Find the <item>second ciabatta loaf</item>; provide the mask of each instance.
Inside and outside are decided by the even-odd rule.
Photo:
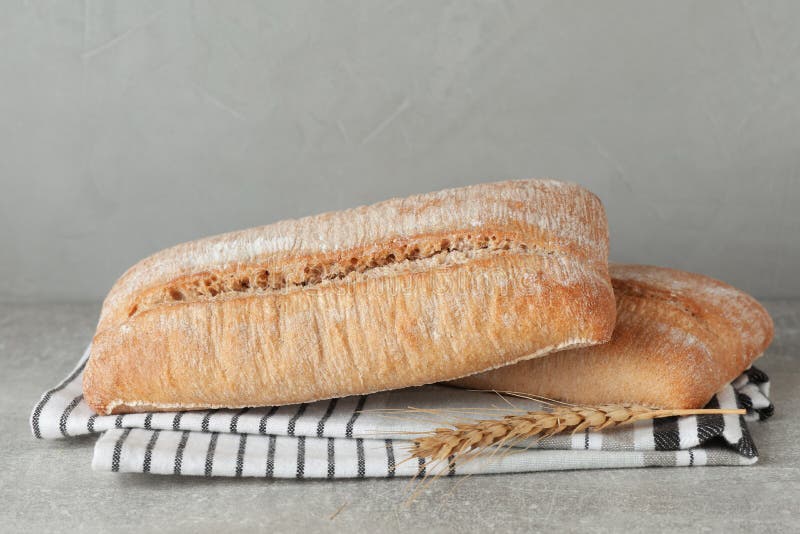
[[[617,302],[617,323],[611,341],[607,344],[555,353],[533,361],[528,361],[458,380],[455,384],[463,387],[524,393],[584,405],[631,403],[663,408],[701,408],[725,385],[740,375],[766,348],[772,340],[773,326],[770,316],[757,301],[745,293],[717,280],[701,275],[660,267],[612,264],[610,269]]]
[[[614,326],[615,306],[607,268],[608,232],[603,207],[594,195],[578,186],[552,181],[525,180],[475,186],[383,202],[376,205],[295,220],[194,241],[162,251],[132,267],[112,288],[104,303],[84,377],[84,398],[100,414],[289,404],[404,387],[452,379],[561,349],[608,341]]]

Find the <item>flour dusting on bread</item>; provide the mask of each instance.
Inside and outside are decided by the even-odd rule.
[[[706,276],[661,267],[611,264],[610,269],[617,305],[617,323],[610,343],[585,348],[568,350],[476,375],[454,382],[463,387],[521,392],[581,404],[635,403],[662,408],[701,408],[725,384],[737,377],[757,358],[761,356],[773,338],[773,323],[765,309],[746,293]]]
[[[616,312],[607,264],[608,244],[606,216],[598,198],[579,186],[551,181],[521,180],[442,191],[215,236],[172,247],[136,264],[114,285],[104,303],[84,378],[84,396],[92,408],[103,413],[174,407],[202,408],[290,404],[432,383],[487,370],[558,349],[602,343],[611,338]]]

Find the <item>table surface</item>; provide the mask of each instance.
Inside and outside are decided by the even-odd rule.
[[[143,531],[235,531],[263,527],[294,531],[301,527],[318,531],[439,531],[544,530],[610,532],[625,531],[790,531],[800,525],[800,431],[794,414],[800,413],[800,374],[796,368],[800,351],[800,300],[765,302],[776,323],[776,339],[759,365],[771,375],[776,415],[768,422],[750,425],[762,459],[751,467],[661,468],[537,473],[440,479],[427,487],[410,507],[403,505],[411,490],[407,480],[304,481],[179,477],[133,474],[95,473],[90,468],[94,437],[56,441],[34,440],[27,423],[31,408],[44,390],[58,383],[74,365],[93,332],[100,304],[0,304],[0,358],[4,358],[0,389],[0,530]]]

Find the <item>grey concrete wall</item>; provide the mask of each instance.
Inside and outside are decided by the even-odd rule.
[[[503,178],[547,176],[583,183],[602,197],[610,218],[613,260],[667,265],[707,273],[762,296],[800,296],[800,2],[699,1],[535,2],[143,2],[2,0],[0,22],[0,300],[84,300],[100,298],[129,264],[161,248],[191,238],[412,193]]]

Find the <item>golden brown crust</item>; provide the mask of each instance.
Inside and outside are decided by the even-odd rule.
[[[602,206],[594,195],[576,186],[549,181],[515,181],[445,191],[208,238],[168,249],[135,265],[114,285],[104,305],[84,379],[85,398],[98,413],[290,404],[454,379],[560,348],[605,342],[613,329],[615,309],[607,268],[607,230]],[[281,284],[261,283],[259,272],[281,273]]]
[[[659,267],[611,264],[610,270],[617,301],[617,323],[611,341],[604,345],[564,351],[456,381],[454,385],[471,388],[521,392],[581,404],[636,403],[665,408],[701,408],[725,384],[734,379],[762,354],[772,340],[773,324],[768,314],[756,300],[731,286],[705,276]]]

